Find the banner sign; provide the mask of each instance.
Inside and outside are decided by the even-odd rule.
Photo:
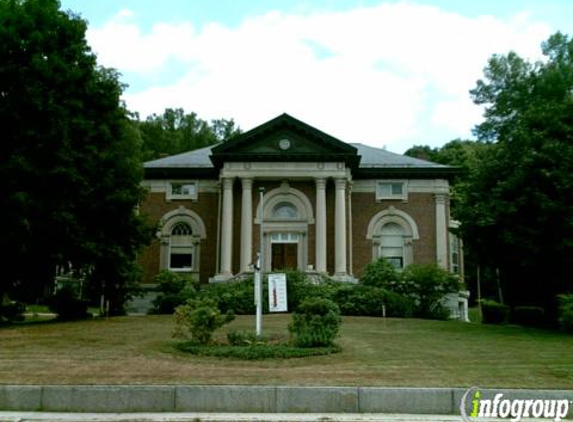
[[[268,282],[269,304],[269,312],[287,312],[287,294],[286,273],[276,273],[274,274],[268,274]]]

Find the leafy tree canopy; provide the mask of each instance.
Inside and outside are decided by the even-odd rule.
[[[204,147],[230,139],[241,132],[233,120],[220,119],[212,120],[210,123],[199,118],[195,113],[185,114],[184,110],[180,108],[175,109],[167,108],[162,115],[153,114],[144,121],[138,122],[143,142],[143,160],[145,161],[176,154]]]
[[[70,12],[61,11],[58,0],[0,0],[0,126],[3,132],[0,147],[0,177],[3,182],[0,206],[4,228],[0,241],[5,262],[0,288],[0,293],[17,290],[20,294],[39,295],[53,285],[56,267],[71,268],[88,275],[91,290],[105,293],[110,300],[112,312],[120,312],[134,279],[134,259],[139,246],[149,238],[149,231],[134,210],[141,196],[140,182],[142,175],[140,152],[141,140],[136,126],[120,103],[122,88],[115,71],[99,66],[85,39],[86,22]]]
[[[573,260],[573,120],[573,41],[561,33],[556,33],[541,45],[546,59],[532,64],[513,53],[491,57],[484,72],[484,77],[471,92],[474,102],[485,106],[485,119],[475,130],[479,139],[492,143],[478,166],[459,189],[458,203],[454,209],[455,215],[462,223],[462,231],[466,244],[483,264],[499,269],[507,298],[511,304],[541,305],[548,309],[555,309],[555,295],[573,289],[569,272]]]
[[[416,145],[406,151],[405,155],[421,159],[438,163],[462,168],[464,170],[468,171],[478,166],[481,160],[484,150],[488,147],[487,143],[471,140],[454,139],[441,147],[437,147],[433,148],[427,145]]]

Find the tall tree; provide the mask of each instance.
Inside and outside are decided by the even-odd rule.
[[[433,148],[428,145],[415,145],[406,151],[405,151],[404,155],[424,160],[428,161],[437,162],[437,156],[439,152],[439,148]]]
[[[227,140],[241,132],[233,120],[219,119],[213,120],[209,123],[199,118],[195,113],[185,114],[184,110],[180,108],[175,109],[167,108],[162,115],[153,114],[144,121],[139,123],[141,133],[143,141],[143,157],[144,161],[150,160],[164,156],[177,154],[211,145]]]
[[[467,171],[471,168],[477,167],[481,161],[484,150],[488,148],[488,144],[484,142],[469,140],[455,139],[448,142],[442,146],[433,148],[427,145],[416,145],[406,151],[405,155],[438,163],[458,167]]]
[[[61,11],[58,0],[0,0],[0,126],[3,132],[0,147],[0,177],[2,184],[0,211],[5,229],[0,239],[4,262],[0,293],[8,291],[31,296],[40,294],[52,284],[57,265],[87,272],[92,286],[104,288],[115,312],[120,312],[127,293],[126,287],[133,280],[135,256],[140,245],[149,239],[149,229],[134,212],[141,195],[140,138],[135,124],[120,102],[122,87],[115,71],[99,67],[85,39],[86,22],[70,12]]]
[[[471,172],[467,181],[462,187],[459,204],[455,209],[457,218],[463,222],[462,229],[466,243],[484,264],[499,270],[506,297],[511,304],[535,304],[543,306],[550,312],[555,310],[555,295],[573,289],[568,270],[573,263],[573,115],[573,41],[558,32],[541,45],[546,61],[531,64],[512,52],[504,56],[492,56],[484,73],[484,77],[471,92],[475,103],[485,105],[485,121],[476,127],[478,138],[492,143],[485,160]]]

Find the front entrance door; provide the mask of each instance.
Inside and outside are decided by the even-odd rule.
[[[272,270],[291,269],[297,269],[297,243],[272,243]]]

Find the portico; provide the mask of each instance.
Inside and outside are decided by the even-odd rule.
[[[350,280],[347,264],[348,225],[347,216],[347,186],[350,179],[350,172],[343,163],[313,162],[309,163],[293,162],[276,163],[270,162],[227,162],[221,171],[222,202],[220,244],[220,266],[215,281],[223,281],[239,273],[252,272],[252,264],[260,243],[254,241],[254,234],[260,237],[262,223],[264,265],[264,271],[287,268],[305,271],[309,269],[318,273],[328,275],[327,218],[326,194],[328,185],[335,194],[334,218],[331,224],[334,228],[335,256],[336,268],[331,275],[342,280]],[[233,241],[240,237],[240,264],[238,272],[232,272],[233,252]],[[263,200],[264,210],[260,206],[256,186],[270,183],[281,184],[276,188],[265,191]],[[298,182],[305,182],[314,189],[312,197],[314,202],[304,193],[292,186]],[[235,221],[238,213],[234,213],[234,189],[240,189],[240,221]],[[313,239],[312,250],[309,250],[309,233]]]

